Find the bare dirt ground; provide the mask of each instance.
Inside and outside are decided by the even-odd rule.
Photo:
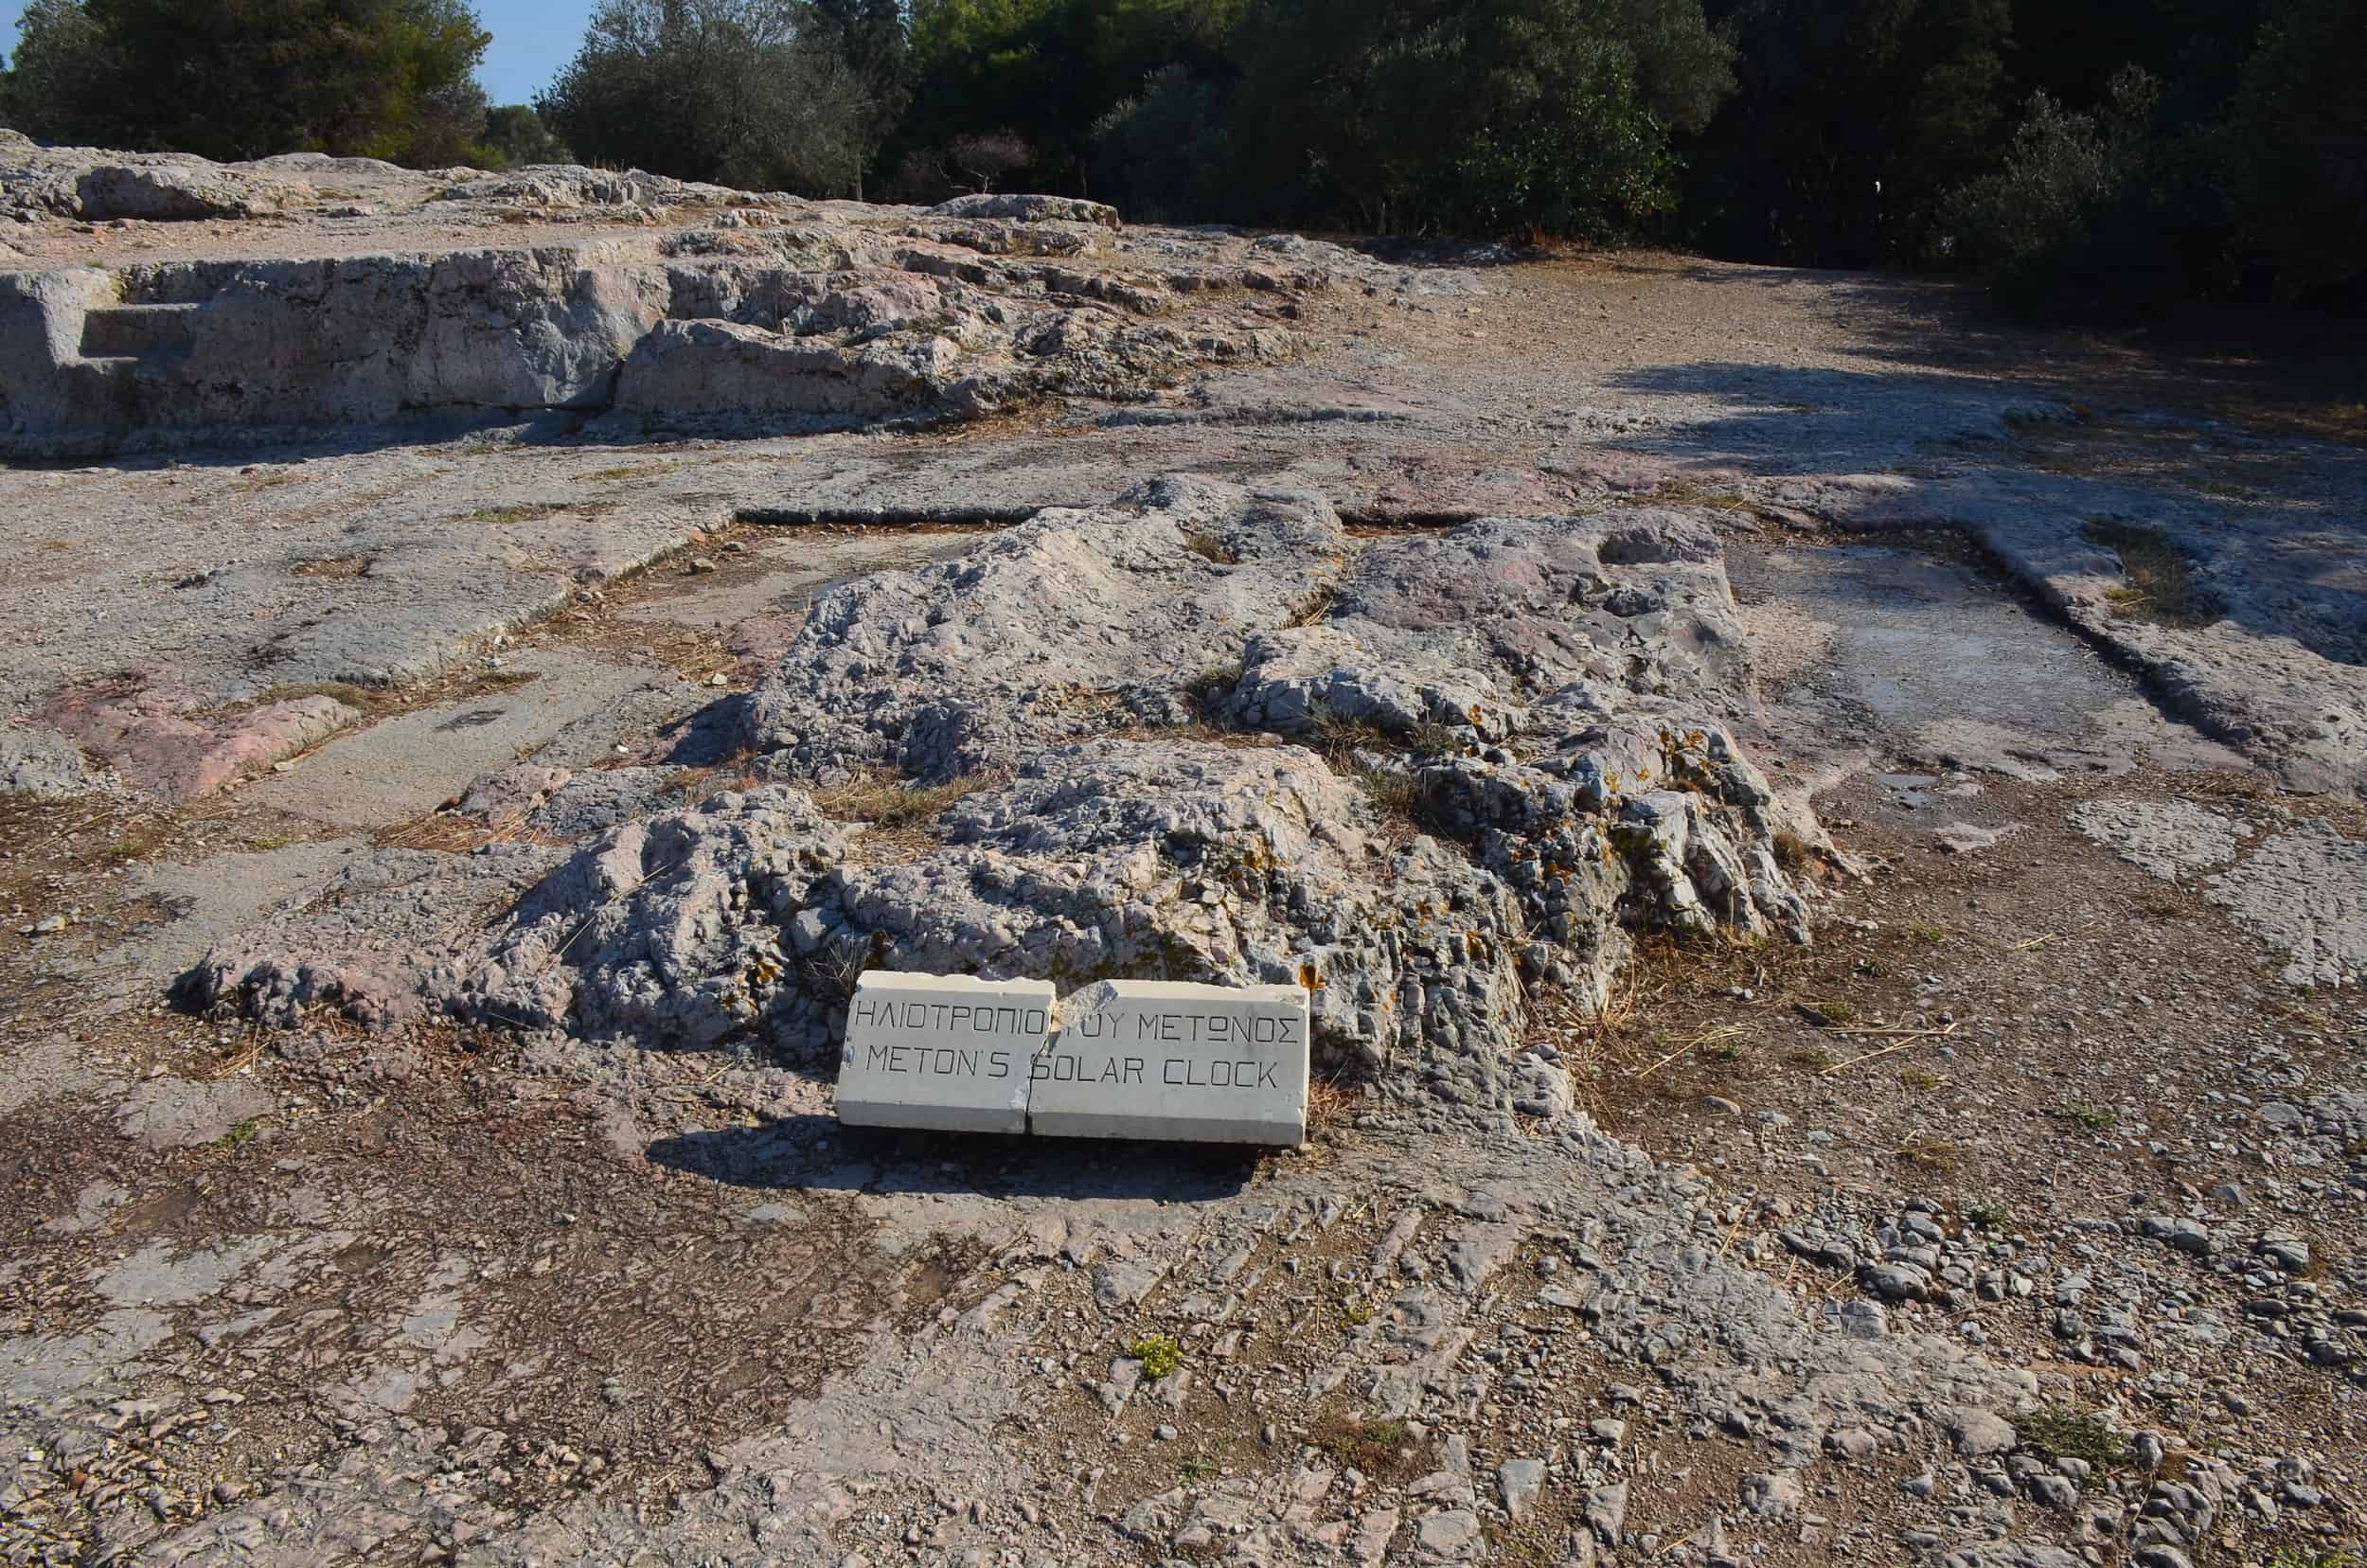
[[[1299,364],[1217,373],[1135,409],[1057,402],[961,430],[624,447],[555,428],[0,471],[16,733],[81,736],[88,771],[64,796],[0,802],[0,1562],[1194,1562],[2346,1563],[2367,1541],[2360,1371],[2367,1337],[2367,837],[2347,717],[2367,630],[2358,389],[2335,363],[2248,362],[2200,326],[2177,342],[2083,341],[1997,327],[1951,288],[1631,256],[1493,267],[1468,301],[1310,300]],[[266,1029],[176,1012],[167,989],[214,943],[280,908],[335,909],[342,868],[385,846],[482,864],[491,908],[545,846],[499,810],[458,810],[473,779],[523,762],[612,782],[622,811],[714,793],[742,765],[716,737],[827,582],[962,551],[996,523],[1174,470],[1309,487],[1375,528],[1656,502],[1715,520],[1751,642],[1759,709],[1748,739],[1775,784],[1812,801],[1840,855],[1818,871],[1812,945],[1644,938],[1605,1011],[1539,995],[1535,1036],[1571,1065],[1582,1119],[1448,1133],[1344,1088],[1307,1150],[1274,1157],[840,1131],[825,1077],[748,1059],[452,1027]],[[325,621],[368,668],[300,673],[360,689],[364,723],[241,756],[222,791],[161,793],[188,757],[90,742],[93,694],[171,690],[219,736]],[[2153,529],[2183,583],[2094,564],[2096,517]]]

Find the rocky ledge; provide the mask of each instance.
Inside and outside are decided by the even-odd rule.
[[[1207,365],[1278,362],[1299,351],[1296,298],[1350,284],[1379,292],[1405,279],[1350,251],[1289,236],[1252,238],[1222,230],[1123,230],[1112,207],[1029,194],[962,198],[932,209],[826,202],[570,167],[418,172],[366,160],[293,156],[246,165],[36,146],[14,135],[0,143],[0,209],[47,245],[20,271],[0,271],[0,455],[37,456],[551,410],[615,418],[621,435],[688,426],[749,431],[980,415],[1038,394],[1137,401]],[[203,223],[206,257],[95,264],[98,250],[69,241],[96,225],[196,230]]]

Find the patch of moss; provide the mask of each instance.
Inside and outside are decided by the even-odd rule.
[[[2098,1468],[2111,1468],[2128,1462],[2128,1443],[2094,1414],[2070,1406],[2042,1406],[2012,1419],[2020,1450],[2045,1459],[2077,1458]]]

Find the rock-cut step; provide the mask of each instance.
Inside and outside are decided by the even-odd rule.
[[[193,323],[201,306],[195,303],[116,305],[93,308],[85,314],[80,347],[82,357],[95,360],[136,359],[187,353],[193,346]]]

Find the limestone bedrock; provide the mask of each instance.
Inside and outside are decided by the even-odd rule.
[[[1030,1067],[1046,1037],[1056,994],[1050,982],[1025,980],[992,982],[965,977],[871,971],[861,976],[850,1007],[836,1104],[845,1125],[1014,1133],[1026,1131]]]
[[[1034,1065],[1028,1099],[1030,1131],[1042,1136],[1117,1137],[1296,1147],[1304,1141],[1309,1058],[1309,999],[1305,988],[1287,984],[1237,988],[1154,981],[1112,981],[1095,984],[1067,998],[1059,1011],[1059,1026]]]

